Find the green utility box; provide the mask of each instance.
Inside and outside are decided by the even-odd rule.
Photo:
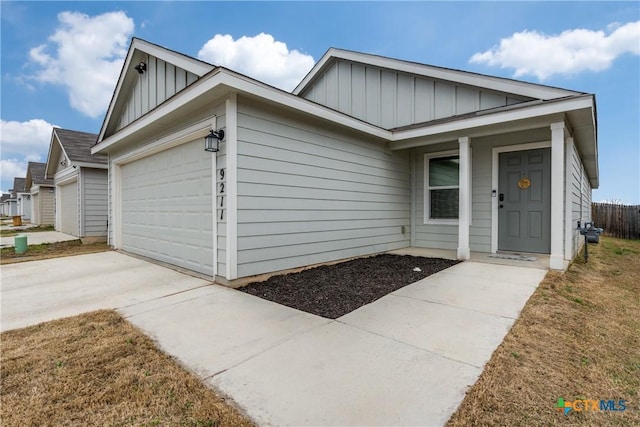
[[[26,252],[28,244],[27,243],[27,235],[19,235],[15,236],[15,252],[21,254]]]

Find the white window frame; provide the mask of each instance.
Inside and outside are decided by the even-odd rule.
[[[424,208],[423,217],[424,224],[441,225],[456,225],[459,223],[459,219],[438,219],[430,218],[430,192],[431,188],[429,184],[429,163],[430,159],[457,156],[459,157],[459,150],[450,150],[441,152],[425,153],[424,156],[424,189],[423,202]],[[435,187],[438,189],[460,189],[460,181],[457,186],[443,186]]]

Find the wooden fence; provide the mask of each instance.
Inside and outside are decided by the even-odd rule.
[[[640,205],[623,205],[603,203],[592,203],[592,220],[595,226],[604,229],[604,234],[616,237],[628,239],[640,239]]]

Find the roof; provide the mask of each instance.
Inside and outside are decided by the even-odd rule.
[[[376,55],[334,48],[330,48],[295,89],[292,93],[300,95],[329,67],[337,60],[345,60],[431,78],[477,87],[539,99],[548,99],[583,94],[582,92],[494,76],[413,62]]]
[[[17,193],[23,193],[25,190],[25,178],[14,177],[14,182],[12,192],[12,197],[17,197]]]
[[[598,187],[597,142],[597,128],[595,96],[591,94],[461,71],[447,69],[354,52],[331,49],[323,60],[340,57],[367,60],[376,66],[395,67],[396,71],[419,74],[450,81],[535,98],[531,101],[455,117],[442,121],[425,122],[408,128],[385,129],[323,105],[306,99],[299,94],[321,69],[323,65],[319,63],[292,94],[223,67],[215,67],[196,81],[113,134],[106,135],[102,134],[92,149],[93,153],[107,153],[116,148],[150,139],[157,140],[157,135],[170,134],[175,130],[175,124],[209,106],[211,102],[235,94],[293,112],[308,115],[316,119],[363,133],[381,142],[388,144],[390,151],[454,140],[461,135],[472,137],[485,136],[487,132],[499,133],[508,127],[510,131],[532,129],[553,121],[568,120],[576,137],[578,148],[582,155],[590,159],[584,163],[594,189]],[[211,120],[205,119],[180,132],[194,138],[206,134],[211,127]]]
[[[2,203],[11,198],[11,195],[9,194],[2,194],[0,197],[0,203]]]
[[[93,155],[91,153],[91,148],[97,141],[97,134],[57,128],[54,128],[53,131],[61,145],[65,153],[71,162],[92,163],[107,164],[107,156],[99,154]]]
[[[46,163],[33,162],[29,162],[27,168],[27,173],[25,186],[30,188],[34,185],[53,186],[54,184],[54,179],[46,179],[45,176]]]

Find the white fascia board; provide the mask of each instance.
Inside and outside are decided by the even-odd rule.
[[[588,108],[592,108],[593,104],[591,96],[584,96],[546,104],[538,104],[523,108],[498,112],[491,114],[485,114],[464,119],[418,128],[393,132],[393,141],[390,149],[395,150],[406,148],[411,148],[412,141],[407,141],[404,145],[402,141],[415,138],[426,137],[469,129],[528,119],[543,116],[564,113],[568,111]],[[420,143],[417,145],[424,145],[424,143]]]
[[[102,153],[119,142],[169,114],[176,109],[181,107],[219,86],[224,86],[230,92],[244,93],[262,98],[268,101],[279,104],[284,107],[307,113],[319,118],[325,119],[352,129],[357,130],[382,139],[391,140],[392,133],[389,131],[348,116],[312,102],[237,74],[225,69],[218,68],[207,76],[195,82],[185,90],[177,94],[171,99],[111,136],[92,147],[91,154]]]
[[[87,162],[72,162],[72,166],[100,169],[108,169],[108,164],[97,163]]]
[[[580,92],[509,79],[438,67],[374,55],[331,48],[316,65],[312,70],[292,92],[296,95],[303,91],[322,69],[328,61],[334,58],[357,62],[378,67],[422,76],[477,87],[538,99],[550,99],[580,94]]]
[[[71,182],[77,179],[79,174],[79,169],[68,168],[60,172],[55,175],[54,180],[56,186],[63,185],[67,183]]]

